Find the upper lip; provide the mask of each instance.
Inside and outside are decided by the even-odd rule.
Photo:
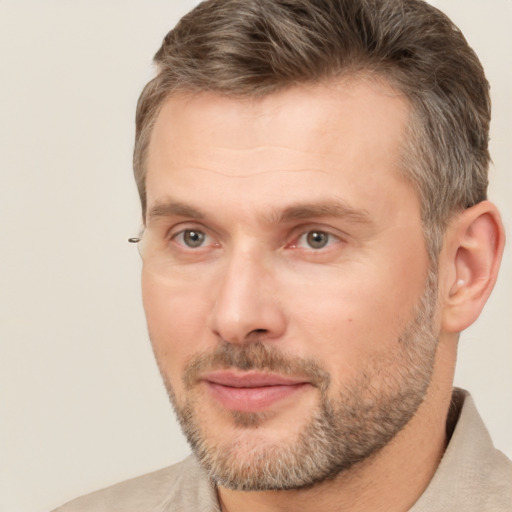
[[[220,371],[207,374],[203,376],[203,380],[212,383],[230,387],[241,388],[251,388],[273,386],[278,386],[295,385],[307,382],[303,379],[284,376],[278,374],[249,372],[237,373],[230,371]]]

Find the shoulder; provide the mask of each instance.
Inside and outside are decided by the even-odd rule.
[[[502,453],[496,449],[470,395],[463,390],[455,389],[453,394],[451,415],[455,424],[449,443],[435,475],[423,495],[413,508],[413,512],[464,510],[466,512],[512,512],[512,462]]]
[[[460,488],[469,496],[472,492],[474,501],[480,501],[480,510],[500,511],[505,510],[512,510],[512,462],[500,451],[496,449],[469,393],[462,390],[454,390],[454,401],[458,399],[463,403],[458,422],[445,455],[447,465],[453,462],[453,470],[457,470],[461,481],[457,482]]]
[[[53,512],[145,512],[169,510],[192,511],[208,510],[208,512],[217,509],[215,492],[209,481],[207,476],[191,455],[182,462],[157,471],[134,478],[78,498],[54,510]]]

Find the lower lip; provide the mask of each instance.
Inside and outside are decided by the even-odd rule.
[[[260,412],[268,408],[277,402],[290,397],[305,388],[308,384],[304,383],[258,387],[245,387],[239,388],[226,386],[211,382],[207,382],[208,388],[218,402],[227,409],[243,412]]]

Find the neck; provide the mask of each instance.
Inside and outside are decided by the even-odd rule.
[[[367,512],[408,511],[419,498],[428,485],[434,474],[446,447],[446,423],[451,397],[454,364],[447,363],[455,360],[453,352],[455,343],[440,342],[436,358],[440,364],[436,364],[434,374],[425,399],[414,416],[392,441],[372,457],[332,479],[305,489],[282,491],[244,492],[221,488],[217,489],[222,512],[283,512],[300,510],[304,512],[315,511],[335,512],[348,511]]]

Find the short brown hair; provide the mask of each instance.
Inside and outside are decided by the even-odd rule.
[[[408,99],[412,108],[403,150],[403,173],[413,184],[420,198],[422,218],[430,257],[434,261],[440,249],[445,226],[452,214],[486,199],[487,174],[489,162],[488,137],[490,118],[489,86],[480,62],[460,31],[443,13],[421,0],[207,0],[190,12],[168,33],[156,55],[157,76],[144,87],[137,106],[134,170],[144,216],[146,211],[145,166],[146,154],[153,125],[163,103],[175,91],[210,91],[235,97],[261,96],[298,84],[321,82],[347,74],[363,73],[384,78]]]

